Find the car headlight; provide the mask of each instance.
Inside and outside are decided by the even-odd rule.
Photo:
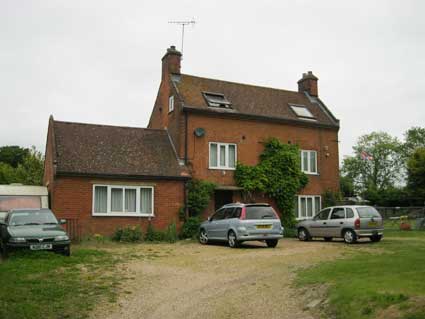
[[[26,239],[22,237],[13,237],[9,239],[9,242],[16,243],[22,243],[26,242]]]
[[[69,240],[69,237],[66,235],[58,235],[60,236],[56,236],[54,240],[57,241],[65,241]]]

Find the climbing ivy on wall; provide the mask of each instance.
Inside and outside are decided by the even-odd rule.
[[[265,142],[265,149],[261,155],[259,164],[255,166],[248,166],[238,162],[235,173],[235,180],[237,185],[244,188],[244,189],[249,198],[255,192],[263,193],[275,200],[278,207],[282,214],[282,221],[285,227],[289,227],[293,226],[295,222],[294,207],[295,204],[294,199],[297,193],[308,184],[308,179],[306,174],[301,171],[300,158],[300,148],[296,145],[288,144],[284,144],[274,137]]]

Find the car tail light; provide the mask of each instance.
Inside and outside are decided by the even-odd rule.
[[[359,229],[360,227],[360,220],[361,219],[357,218],[354,223],[355,229]]]
[[[241,214],[239,219],[242,220],[246,219],[246,209],[247,208],[243,207],[242,208]]]

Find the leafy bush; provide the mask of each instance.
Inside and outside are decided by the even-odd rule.
[[[168,242],[173,243],[177,241],[178,239],[176,223],[174,222],[169,225],[168,225],[167,229],[165,233],[165,237],[164,239]]]
[[[201,222],[199,217],[189,217],[185,222],[182,227],[181,234],[180,233],[181,238],[193,238],[197,237],[199,229],[199,227]]]
[[[238,186],[242,186],[247,193],[256,192],[264,193],[275,200],[282,215],[282,221],[285,227],[289,227],[295,225],[294,207],[295,203],[294,198],[298,191],[305,187],[308,182],[307,175],[300,170],[300,151],[298,145],[285,144],[281,143],[277,138],[272,138],[265,143],[265,149],[261,155],[259,164],[255,166],[249,166],[238,163],[235,173],[235,180]]]
[[[155,242],[166,241],[172,243],[176,242],[178,238],[177,233],[177,229],[176,224],[177,223],[173,222],[172,223],[168,225],[167,229],[165,231],[155,230],[153,224],[149,223],[146,233],[145,238],[145,240],[151,242]]]
[[[342,200],[342,198],[341,193],[337,192],[333,192],[332,190],[328,189],[322,194],[322,207],[324,208],[333,206],[337,205],[337,202]]]
[[[146,241],[154,242],[155,241],[163,241],[165,236],[164,237],[164,233],[160,231],[156,231],[151,223],[149,223],[146,233],[145,238]]]
[[[123,228],[117,228],[112,237],[113,242],[114,241],[123,242],[137,242],[141,241],[143,237],[141,229],[139,225],[135,226],[130,226]]]
[[[187,205],[189,212],[189,216],[199,216],[205,209],[208,205],[212,195],[216,186],[215,184],[207,181],[199,180],[194,180],[188,181],[188,194]]]

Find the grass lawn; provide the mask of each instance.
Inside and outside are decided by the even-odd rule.
[[[120,262],[119,258],[106,251],[74,245],[71,258],[49,252],[20,252],[12,253],[8,260],[0,262],[0,318],[17,319],[29,318],[34,319],[42,318],[46,319],[85,318],[91,309],[95,306],[97,301],[102,300],[114,301],[115,296],[118,289],[121,277],[116,270],[116,265]]]
[[[362,243],[350,246],[348,256],[304,270],[298,274],[297,283],[303,286],[328,284],[329,305],[324,309],[324,318],[332,317],[348,319],[367,318],[385,318],[390,319],[394,318],[413,319],[425,318],[425,231],[416,231],[404,232],[393,230],[389,230],[384,232],[385,238],[379,243],[374,244],[368,243]]]

